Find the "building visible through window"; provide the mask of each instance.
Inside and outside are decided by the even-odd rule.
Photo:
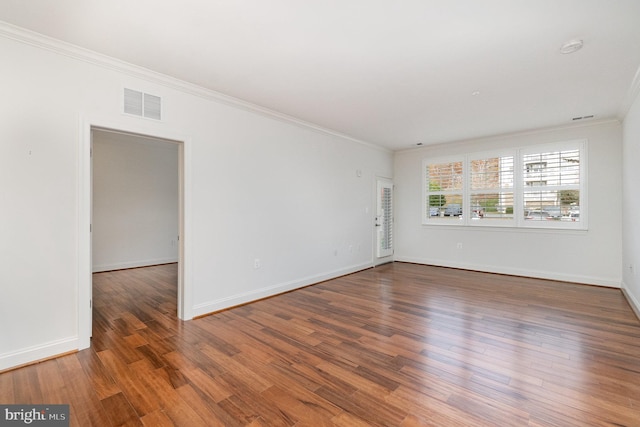
[[[586,228],[584,213],[587,205],[583,199],[585,182],[582,177],[586,175],[586,164],[580,160],[585,157],[586,144],[583,140],[508,150],[492,154],[469,154],[447,159],[425,159],[423,163],[424,178],[423,187],[425,208],[423,222],[429,224],[484,225],[566,228]]]

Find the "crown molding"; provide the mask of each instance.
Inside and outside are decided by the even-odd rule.
[[[417,147],[413,147],[397,150],[396,153],[427,151],[430,149],[445,147],[450,148],[456,146],[463,146],[472,143],[480,143],[498,141],[506,139],[555,132],[560,132],[565,130],[601,126],[619,126],[621,122],[618,118],[609,118],[605,119],[600,119],[589,121],[585,123],[573,123],[511,132],[500,134],[496,134],[463,139],[458,140],[444,141],[431,144],[427,144]]]
[[[378,150],[389,153],[393,151],[386,148],[301,119],[237,98],[142,67],[59,40],[0,20],[0,36],[9,39],[49,51],[110,70],[126,74],[130,76],[173,89],[181,92],[255,113],[284,122],[332,136],[347,140]]]
[[[618,112],[618,117],[622,122],[626,116],[640,93],[640,66],[636,72],[626,96]]]

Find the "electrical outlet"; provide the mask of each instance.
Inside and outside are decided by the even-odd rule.
[[[259,269],[261,266],[261,260],[259,258],[255,258],[257,259],[254,259],[254,269]]]
[[[458,248],[456,249],[461,249],[463,248],[463,244],[459,242],[456,247]]]

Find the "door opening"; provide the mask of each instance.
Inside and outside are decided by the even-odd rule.
[[[173,239],[166,241],[170,245],[174,245],[177,251],[178,271],[177,296],[177,314],[179,319],[188,320],[192,318],[190,304],[191,298],[190,273],[186,263],[188,256],[188,246],[184,244],[189,239],[188,221],[189,207],[188,203],[189,199],[188,178],[186,172],[190,169],[189,138],[183,135],[167,132],[163,129],[138,128],[134,126],[123,126],[122,123],[82,120],[81,124],[79,180],[79,234],[78,317],[78,327],[79,349],[89,348],[92,331],[92,298],[93,252],[94,248],[92,240],[93,224],[93,169],[92,146],[94,134],[105,135],[120,135],[124,138],[151,145],[156,144],[177,148],[177,183],[173,182],[177,187],[177,229]]]
[[[100,129],[92,129],[92,220],[91,231],[92,272],[95,273],[178,262],[179,222],[179,188],[178,155],[179,143]],[[124,292],[129,288],[123,287]]]

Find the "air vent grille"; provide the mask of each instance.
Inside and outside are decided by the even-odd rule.
[[[124,90],[124,113],[138,116],[158,120],[162,120],[162,102],[161,97],[126,88]]]
[[[144,93],[144,111],[143,116],[149,118],[159,120],[161,120],[161,99],[160,97]]]
[[[573,116],[572,121],[584,120],[587,119],[591,119],[595,117],[594,115],[587,115],[585,116],[574,117]]]
[[[141,92],[124,88],[124,112],[128,114],[143,116],[143,93]]]

